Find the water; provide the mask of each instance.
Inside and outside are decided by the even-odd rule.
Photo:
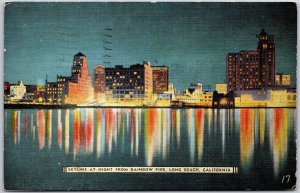
[[[296,162],[295,125],[295,109],[278,108],[270,109],[199,109],[125,108],[89,108],[85,109],[21,109],[5,110],[4,134],[5,140],[4,164],[5,172],[5,188],[17,190],[212,190],[277,189],[291,189],[295,183]],[[78,174],[62,173],[62,166],[174,166],[233,166],[239,168],[239,174],[139,174],[127,173],[123,174],[101,173]]]

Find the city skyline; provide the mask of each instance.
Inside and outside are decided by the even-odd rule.
[[[266,32],[274,35],[276,47],[276,71],[291,74],[293,84],[297,83],[295,73],[296,65],[296,10],[292,3],[13,3],[6,7],[5,16],[5,81],[14,82],[20,80],[28,84],[44,84],[47,73],[49,81],[54,81],[57,75],[68,74],[71,66],[73,53],[82,52],[87,56],[90,76],[96,65],[101,64],[106,67],[113,67],[117,65],[129,66],[144,61],[150,61],[152,65],[165,65],[169,67],[169,81],[174,83],[175,88],[181,91],[188,87],[191,82],[200,82],[211,85],[224,82],[226,78],[226,53],[255,49],[257,41],[255,36],[264,28]],[[111,64],[104,64],[104,28],[112,28]],[[244,14],[231,13],[231,9],[239,10]]]

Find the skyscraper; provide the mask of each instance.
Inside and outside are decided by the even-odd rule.
[[[260,59],[259,63],[260,67],[260,71],[259,71],[261,79],[261,85],[264,86],[274,86],[275,84],[275,74],[276,76],[275,67],[275,51],[274,36],[272,35],[267,34],[263,28],[261,32],[261,33],[255,36],[258,38],[257,50],[259,54],[259,59]]]
[[[152,66],[153,85],[153,93],[156,94],[165,93],[163,92],[168,91],[168,85],[169,81],[168,76],[168,67],[166,66]]]
[[[266,33],[264,29],[262,29],[261,33],[255,36],[258,38],[257,50],[243,50],[237,53],[228,53],[227,58],[226,75],[227,87],[228,91],[234,91],[252,89],[256,89],[266,87],[271,87],[275,85],[275,51],[274,36]]]
[[[87,63],[86,56],[80,52],[74,56],[73,61],[71,76],[57,76],[57,82],[49,82],[46,78],[46,101],[62,103],[63,102],[73,104],[81,104],[89,102],[93,99],[93,88],[91,82],[91,78],[88,73],[88,68]]]
[[[105,93],[105,67],[101,65],[96,65],[98,66],[94,67],[94,98],[97,99],[103,98]]]
[[[72,71],[71,80],[68,84],[68,95],[65,103],[81,104],[89,102],[93,99],[93,89],[92,85],[91,78],[88,73],[88,68],[86,56],[80,52],[74,56],[73,61]]]

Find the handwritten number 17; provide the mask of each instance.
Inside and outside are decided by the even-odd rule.
[[[282,183],[287,182],[285,183],[289,183],[290,177],[290,175],[286,175],[282,177]]]

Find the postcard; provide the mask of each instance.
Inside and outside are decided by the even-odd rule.
[[[5,190],[30,191],[108,191],[129,190],[135,191],[220,190],[294,190],[296,183],[296,98],[297,8],[295,3],[285,2],[84,2],[11,2],[5,4],[4,41],[4,184]]]

